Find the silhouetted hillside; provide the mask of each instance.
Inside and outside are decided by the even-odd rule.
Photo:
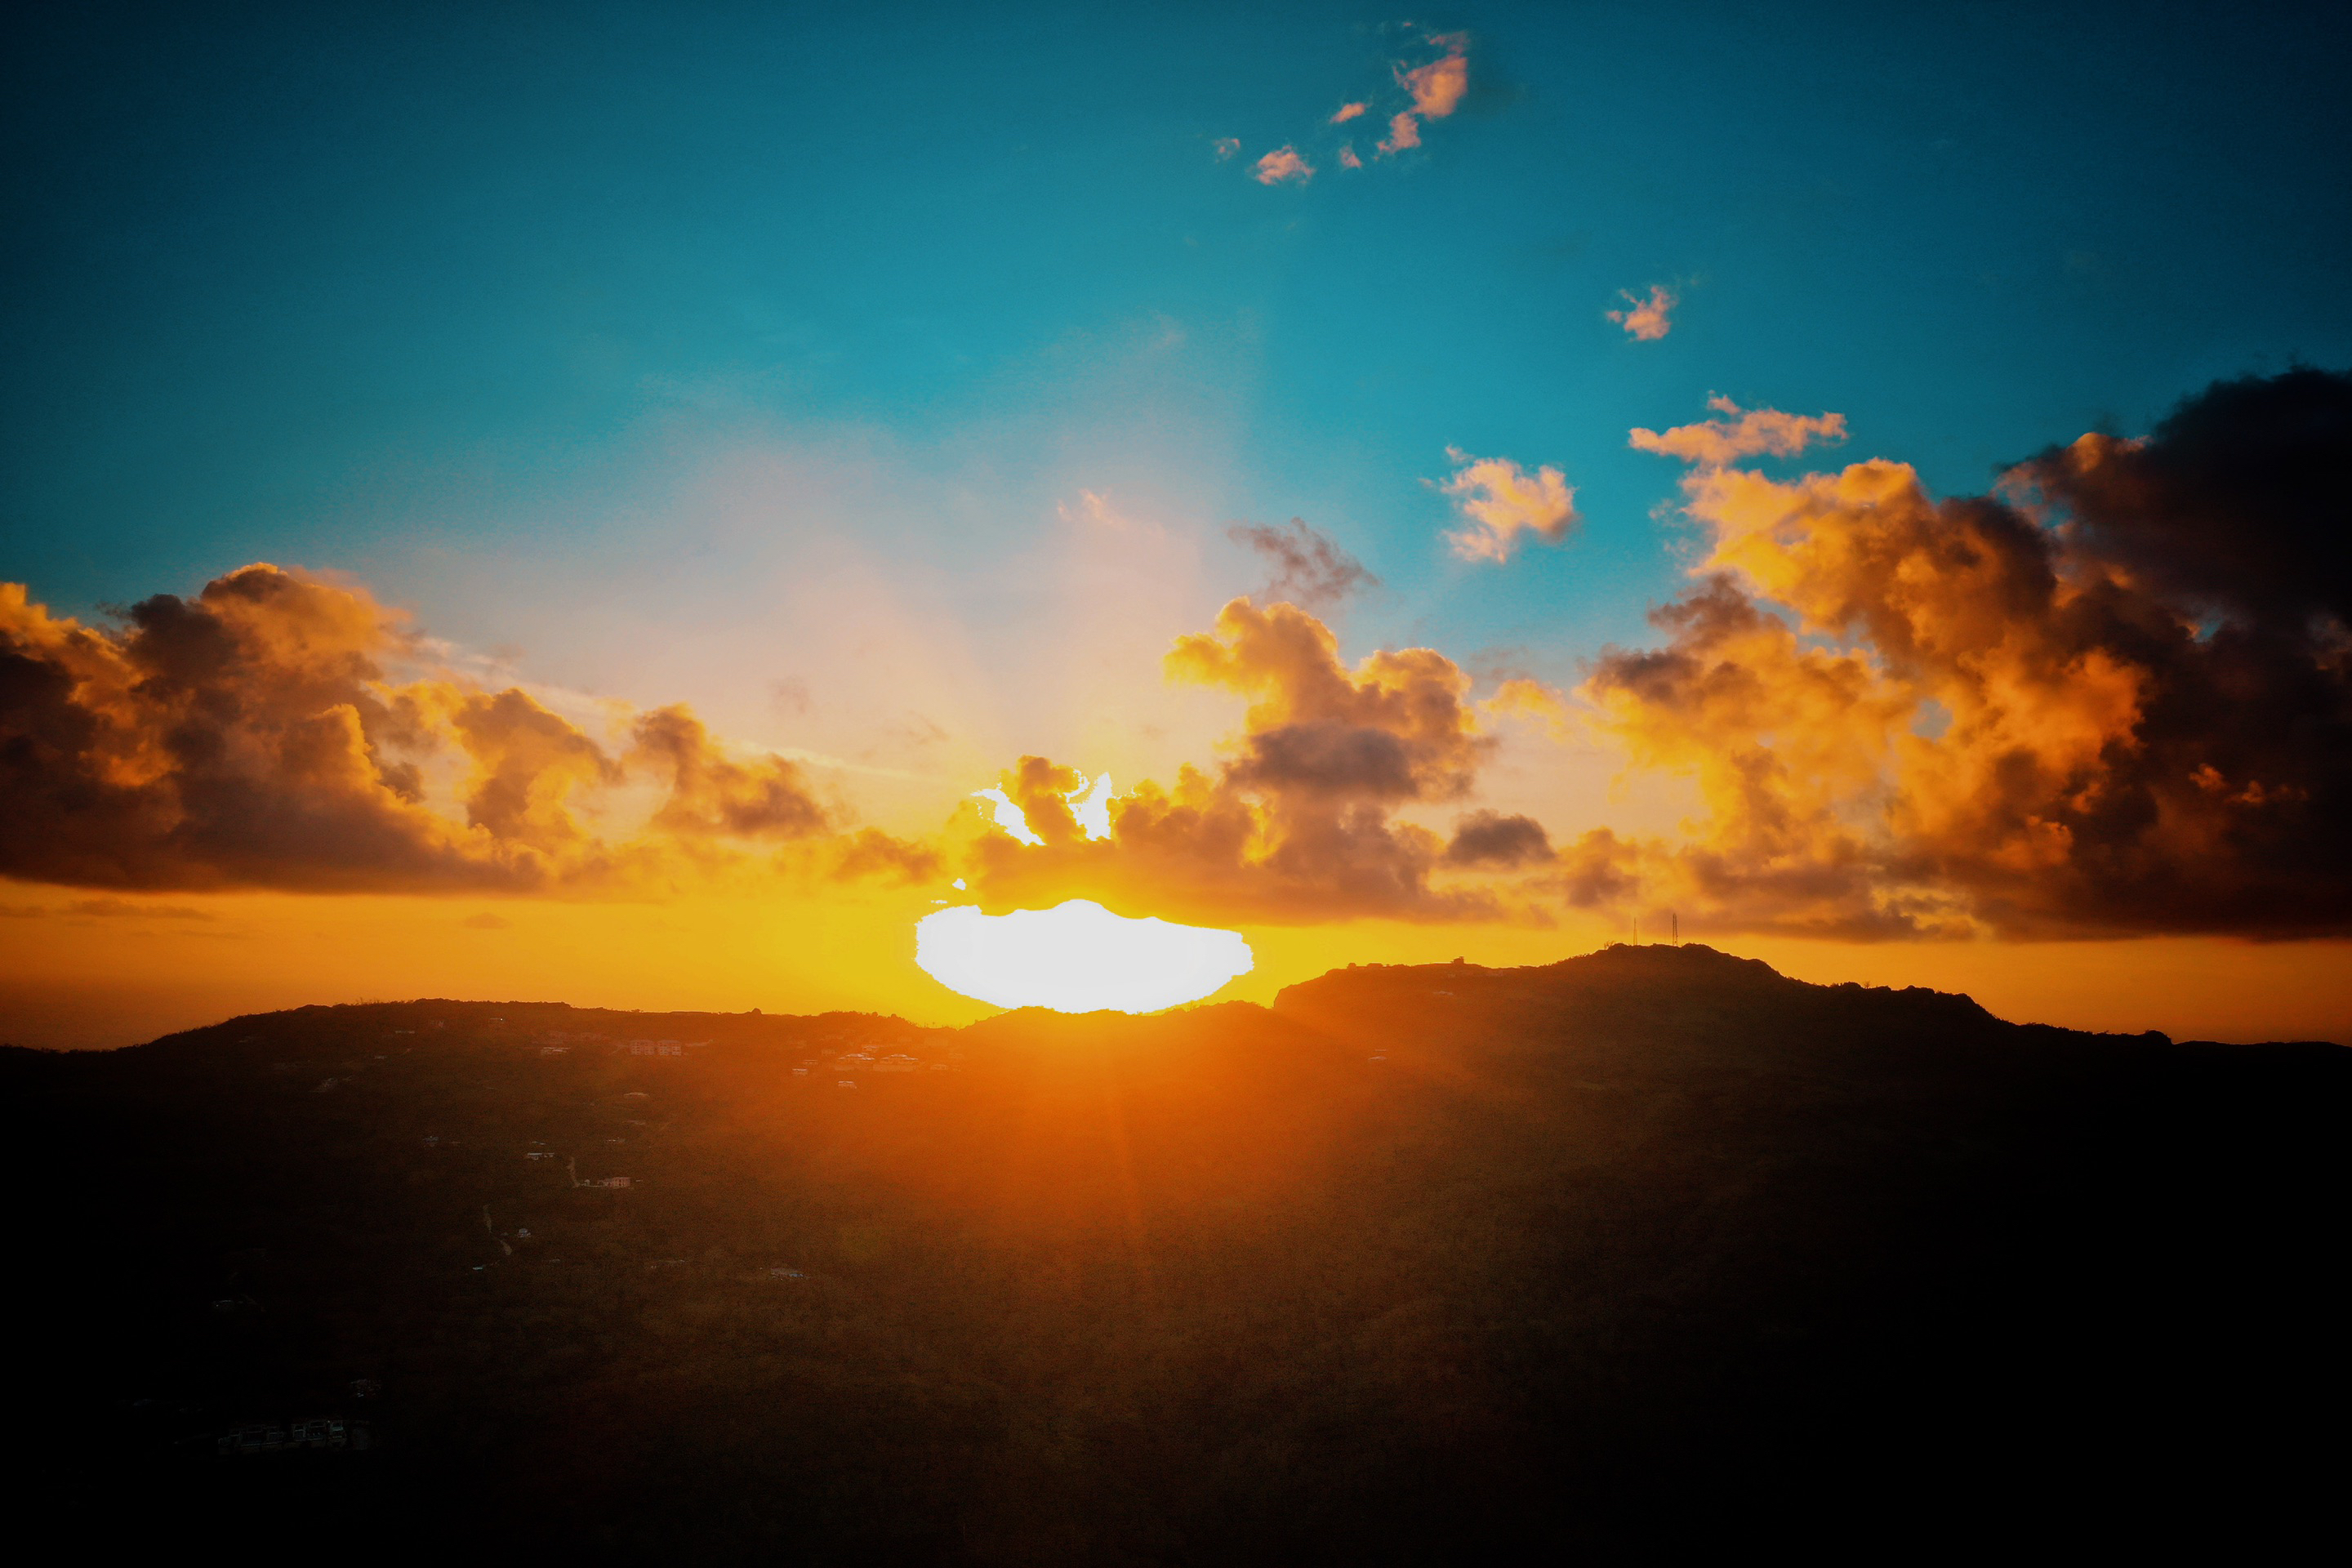
[[[363,1552],[376,1546],[861,1562],[1428,1562],[1545,1549],[1633,1554],[1780,1540],[1905,1556],[1986,1543],[2208,1544],[2242,1552],[2320,1518],[2339,1458],[2324,1433],[2347,1388],[2337,1333],[2352,1054],[2329,1045],[2222,1047],[2005,1025],[1961,996],[1803,984],[1698,946],[1615,948],[1541,969],[1354,967],[1285,991],[1271,1010],[1237,1004],[1142,1019],[1020,1012],[953,1032],[880,1017],[660,1015],[446,1002],[320,1008],[248,1018],[105,1055],[0,1054],[27,1233],[22,1476],[94,1546],[127,1533]],[[342,1420],[346,1447],[221,1454],[295,1419]]]

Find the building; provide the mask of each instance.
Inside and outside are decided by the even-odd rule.
[[[257,1423],[227,1430],[216,1436],[216,1450],[220,1455],[243,1457],[297,1449],[367,1449],[373,1445],[370,1423],[330,1417],[299,1418],[284,1423]],[[355,1394],[363,1383],[372,1393],[376,1385],[366,1379],[353,1385]]]

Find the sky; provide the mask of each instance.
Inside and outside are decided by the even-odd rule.
[[[79,7],[5,24],[0,368],[0,634],[10,659],[0,743],[0,1039],[104,1046],[263,1005],[435,994],[795,1011],[843,1005],[954,1022],[987,1012],[915,968],[913,921],[936,908],[1045,909],[1070,897],[1247,935],[1250,999],[1348,961],[1547,962],[1661,923],[1811,978],[1968,989],[2006,1016],[2225,1037],[2352,1034],[2343,489],[2352,156],[2343,31],[2323,7],[1984,5],[1927,18],[1856,6],[1076,7],[667,5]],[[1054,814],[1107,772],[1118,792],[1103,835]],[[1037,845],[1010,837],[971,795],[1025,802]]]

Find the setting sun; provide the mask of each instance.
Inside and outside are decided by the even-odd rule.
[[[918,923],[918,963],[937,980],[960,994],[1005,1007],[1041,1006],[1069,1014],[1104,1010],[1143,1014],[1202,999],[1254,967],[1253,952],[1240,933],[1119,916],[1089,900],[1072,900],[1048,910],[1019,910],[994,918],[970,905],[940,910]]]

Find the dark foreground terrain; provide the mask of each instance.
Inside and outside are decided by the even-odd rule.
[[[2202,1046],[2004,1025],[1959,996],[1808,986],[1701,947],[1619,948],[1542,969],[1354,968],[1289,990],[1272,1011],[1235,1005],[1146,1019],[1019,1014],[952,1033],[875,1017],[651,1015],[437,1002],[310,1009],[237,1021],[104,1056],[0,1052],[17,1239],[10,1469],[18,1532],[62,1522],[80,1556],[130,1540],[237,1552],[895,1563],[1460,1562],[1567,1552],[1637,1559],[1790,1543],[1904,1561],[1957,1551],[2203,1549],[2271,1559],[2296,1537],[2340,1544],[2349,1052],[2328,1045]]]

